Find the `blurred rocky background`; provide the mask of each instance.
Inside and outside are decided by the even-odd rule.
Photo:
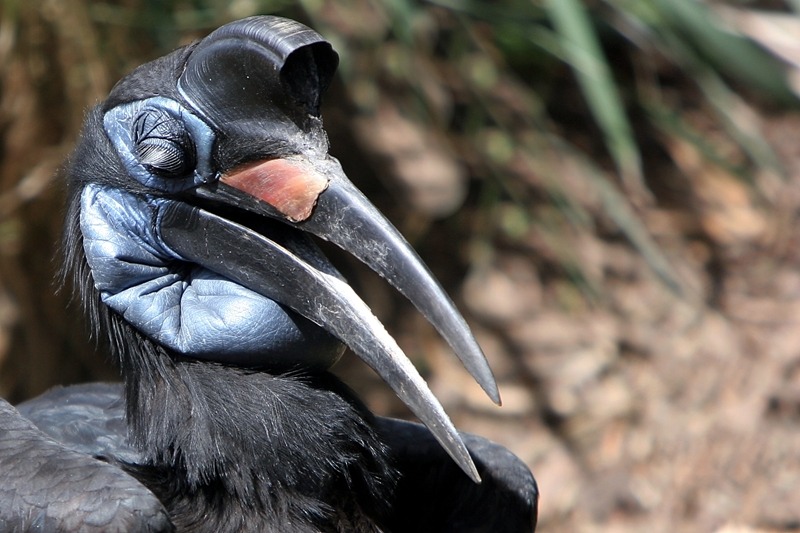
[[[56,384],[119,377],[111,361],[95,351],[76,307],[56,277],[64,189],[57,172],[78,133],[83,115],[124,73],[231,20],[262,12],[288,16],[308,23],[332,41],[343,61],[323,110],[333,149],[350,176],[409,238],[467,316],[495,370],[505,402],[501,409],[490,403],[423,319],[385,284],[346,256],[337,257],[340,265],[427,378],[458,426],[506,444],[531,466],[541,486],[541,531],[665,532],[672,531],[787,531],[800,529],[800,114],[800,0],[595,0],[305,0],[298,2],[257,0],[4,0],[0,8],[0,395],[17,402]],[[347,358],[338,370],[379,413],[405,416],[402,406],[369,370]]]

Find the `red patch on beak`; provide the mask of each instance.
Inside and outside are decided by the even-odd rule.
[[[271,205],[293,222],[299,222],[307,219],[311,214],[319,196],[328,186],[328,179],[310,165],[301,160],[276,159],[243,165],[220,178],[222,182],[257,198]]]

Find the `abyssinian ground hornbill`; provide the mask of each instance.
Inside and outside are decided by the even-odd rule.
[[[531,531],[535,527],[538,492],[530,470],[507,450],[480,437],[458,433],[422,379],[386,330],[312,242],[311,235],[333,242],[373,268],[410,299],[437,328],[490,397],[499,402],[495,381],[463,318],[404,239],[346,178],[337,161],[328,155],[328,141],[319,116],[320,100],[339,61],[330,44],[302,24],[275,17],[253,17],[223,26],[204,39],[136,69],[114,87],[107,100],[90,112],[77,147],[66,167],[69,190],[64,246],[66,276],[71,276],[91,322],[120,363],[124,384],[90,384],[55,389],[16,408],[0,401],[0,528],[4,531],[356,531]],[[373,368],[424,423],[416,424],[373,416],[329,370],[346,345]]]

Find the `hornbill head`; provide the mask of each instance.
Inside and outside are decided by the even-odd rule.
[[[328,154],[329,143],[320,118],[320,100],[337,68],[338,55],[321,36],[301,24],[281,18],[261,16],[230,23],[197,43],[136,69],[114,87],[107,100],[90,113],[79,147],[70,163],[70,215],[74,220],[71,238],[81,251],[79,260],[103,304],[146,337],[176,356],[269,370],[322,371],[332,366],[346,345],[378,373],[433,434],[462,469],[477,482],[478,474],[456,430],[420,375],[371,311],[318,249],[309,235],[335,243],[371,267],[405,295],[446,339],[472,375],[496,403],[500,401],[493,375],[463,318],[408,243],[347,178],[338,162]]]

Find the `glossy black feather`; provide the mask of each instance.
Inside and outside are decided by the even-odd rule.
[[[385,447],[370,425],[371,416],[339,381],[327,374],[312,376],[280,376],[187,360],[177,361],[156,379],[141,377],[136,391],[128,390],[129,405],[137,406],[132,416],[134,443],[145,452],[144,464],[132,471],[164,501],[177,526],[190,530],[213,531],[348,531],[342,524],[354,523],[369,524],[378,520],[390,498],[394,476],[387,459]]]
[[[7,402],[0,400],[0,471],[2,475],[0,486],[0,531],[7,532],[46,531],[80,532],[153,532],[172,531],[173,527],[162,503],[141,483],[118,467],[68,448],[44,434]]]
[[[54,389],[19,408],[47,433],[47,438],[20,415],[16,416],[31,428],[30,441],[53,439],[52,459],[80,457],[90,464],[94,455],[113,465],[93,461],[135,483],[125,472],[140,480],[165,505],[171,521],[182,531],[282,531],[295,532],[328,531],[381,531],[377,524],[388,512],[395,475],[387,460],[387,450],[368,423],[372,418],[339,382],[328,376],[307,380],[231,370],[227,377],[240,383],[234,389],[218,372],[197,366],[197,375],[188,379],[201,388],[188,394],[200,406],[193,411],[200,416],[187,417],[179,398],[160,404],[164,411],[184,416],[155,415],[152,426],[164,432],[164,437],[153,441],[171,441],[162,448],[152,443],[143,454],[129,444],[120,384],[93,384]],[[65,483],[63,476],[43,477],[66,492],[80,492],[84,487]],[[4,454],[7,461],[23,465],[36,458],[28,454]],[[46,502],[53,495],[41,492],[32,496]],[[205,379],[214,379],[214,392],[209,393]],[[29,487],[23,475],[14,486]],[[260,400],[262,409],[254,411],[251,404]],[[105,490],[116,491],[119,487],[110,483]],[[6,449],[12,448],[16,442],[6,442]],[[164,450],[177,452],[166,457]]]
[[[48,433],[37,438],[58,440],[60,453],[80,452],[101,457],[119,469],[105,465],[122,477],[127,471],[152,490],[165,505],[173,522],[182,531],[262,531],[299,532],[316,531],[473,532],[522,533],[535,529],[538,491],[534,478],[523,463],[504,448],[481,437],[462,433],[484,481],[479,486],[466,478],[423,425],[365,414],[343,386],[334,382],[304,383],[295,379],[267,377],[272,393],[288,394],[287,399],[296,399],[290,389],[295,388],[294,394],[316,392],[327,407],[331,399],[330,390],[341,389],[341,408],[365,419],[351,421],[362,428],[366,419],[373,428],[365,431],[378,451],[375,475],[371,480],[344,480],[349,489],[343,489],[333,475],[329,487],[322,487],[317,476],[303,470],[321,468],[333,455],[330,450],[320,451],[337,431],[320,432],[319,419],[295,418],[292,423],[301,443],[317,447],[317,454],[305,456],[289,480],[287,462],[269,464],[277,455],[284,461],[289,459],[279,443],[277,448],[265,449],[262,464],[264,480],[248,483],[238,498],[220,481],[190,484],[170,468],[152,466],[128,443],[121,384],[92,384],[53,389],[42,396],[19,406],[20,411]],[[234,468],[239,476],[248,468],[246,452],[233,439],[230,454],[243,458]],[[357,459],[359,446],[344,445],[341,449],[352,461]],[[265,500],[252,491],[280,489]],[[278,469],[280,481],[265,483]],[[311,422],[316,431],[304,431],[304,423]],[[277,446],[274,438],[263,447]],[[349,495],[360,494],[354,501]]]
[[[537,519],[538,489],[535,479],[525,464],[507,449],[482,437],[465,433],[461,433],[482,478],[482,484],[469,483],[455,464],[447,459],[447,455],[423,425],[393,419],[379,418],[377,423],[378,433],[389,448],[392,463],[401,473],[393,498],[388,520],[394,531],[435,531],[445,533],[517,533],[534,531]]]

